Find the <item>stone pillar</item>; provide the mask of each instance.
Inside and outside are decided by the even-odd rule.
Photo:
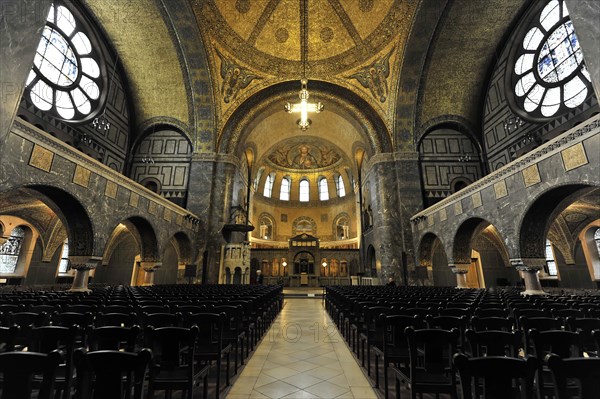
[[[522,272],[526,289],[520,294],[525,295],[548,295],[542,289],[539,277],[539,271],[542,270],[546,260],[542,258],[529,259],[514,259],[510,261],[517,271]]]
[[[469,270],[469,265],[451,265],[452,274],[453,273],[454,273],[456,277],[457,283],[457,288],[465,289],[469,288],[467,282],[467,274]]]
[[[144,280],[141,286],[150,286],[154,285],[154,274],[155,270],[159,268],[163,264],[155,261],[141,261],[140,266],[144,271]]]
[[[218,283],[221,257],[220,253],[224,240],[221,232],[224,225],[230,222],[229,213],[231,205],[235,178],[239,160],[232,156],[220,154],[195,154],[191,161],[190,180],[196,182],[189,187],[187,208],[200,218],[200,230],[198,239],[204,247],[200,251],[207,250],[209,263],[205,265],[208,270],[203,271],[207,280],[202,283]]]
[[[581,46],[587,68],[591,76],[592,84],[597,98],[600,98],[600,3],[596,0],[566,0],[567,5],[571,19],[575,28],[577,36]]]
[[[370,198],[364,197],[363,202],[371,204],[373,215],[373,228],[364,234],[364,247],[360,249],[364,251],[372,244],[375,249],[377,258],[381,263],[379,274],[380,281],[385,281],[386,276],[392,275],[404,277],[402,269],[402,252],[407,253],[408,268],[414,269],[414,254],[412,250],[412,228],[410,222],[410,217],[422,208],[422,199],[419,183],[418,157],[416,153],[402,154],[381,153],[373,157],[365,168],[366,172],[362,178],[363,190],[368,189]]]
[[[75,292],[91,292],[88,288],[89,271],[95,269],[98,263],[101,259],[96,257],[88,256],[69,256],[69,261],[71,269],[77,270],[76,271],[74,278],[71,289],[68,291]]]
[[[16,114],[23,92],[25,83],[33,62],[46,20],[51,2],[51,0],[21,0],[17,1],[2,2],[0,6],[0,61],[0,110],[0,149],[2,148]]]

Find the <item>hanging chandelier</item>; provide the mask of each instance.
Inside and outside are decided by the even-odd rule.
[[[317,113],[321,112],[325,108],[321,102],[313,103],[309,103],[308,100],[310,96],[307,88],[308,80],[305,78],[301,78],[301,89],[299,93],[300,102],[298,103],[290,104],[289,102],[285,104],[284,109],[289,113],[300,113],[300,119],[298,119],[297,123],[300,129],[303,131],[307,130],[310,125],[312,121],[308,117],[308,113],[311,112]]]
[[[313,103],[309,103],[308,100],[310,96],[308,90],[308,80],[306,77],[306,68],[308,57],[308,0],[300,0],[300,11],[302,23],[301,34],[301,47],[302,77],[300,81],[301,85],[301,89],[299,92],[299,96],[300,102],[292,104],[288,102],[284,107],[285,111],[289,113],[300,113],[300,119],[298,119],[297,124],[302,131],[306,131],[312,122],[308,117],[308,112],[317,113],[323,111],[324,107],[321,102]]]

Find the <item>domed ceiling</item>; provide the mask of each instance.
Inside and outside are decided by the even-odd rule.
[[[259,2],[247,0],[209,0],[195,6],[196,17],[207,26],[212,38],[242,62],[265,74],[299,78],[298,73],[302,71],[302,58],[304,53],[309,64],[311,77],[320,78],[348,70],[367,61],[390,43],[400,31],[400,27],[410,22],[410,13],[416,2],[385,0],[335,1],[327,0],[284,0]],[[303,38],[307,33],[306,48]]]
[[[298,80],[304,75],[310,80],[326,81],[347,88],[360,95],[378,108],[378,112],[384,120],[389,119],[392,109],[395,66],[401,63],[404,46],[419,0],[281,0],[263,1],[237,0],[207,0],[193,2],[192,6],[199,26],[208,45],[211,60],[222,102],[217,106],[224,119],[228,118],[242,101],[264,88],[280,82]]]

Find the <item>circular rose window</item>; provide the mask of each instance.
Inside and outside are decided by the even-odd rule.
[[[26,83],[31,101],[38,108],[44,111],[53,111],[60,117],[66,120],[80,120],[84,119],[99,107],[102,82],[99,64],[97,60],[93,55],[93,49],[89,38],[80,28],[73,14],[63,6],[56,7],[52,5],[35,55],[34,64],[30,72]]]
[[[591,92],[589,87],[591,79],[584,62],[582,51],[566,6],[563,0],[551,0],[542,10],[532,27],[525,35],[515,61],[514,71],[516,83],[514,89],[519,106],[533,116],[551,117],[557,114],[562,109],[574,108],[583,103]]]

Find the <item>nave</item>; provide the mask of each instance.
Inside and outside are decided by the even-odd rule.
[[[330,398],[365,399],[378,398],[325,309],[319,297],[293,297],[285,299],[283,309],[245,367],[227,395],[227,399],[282,398]]]

